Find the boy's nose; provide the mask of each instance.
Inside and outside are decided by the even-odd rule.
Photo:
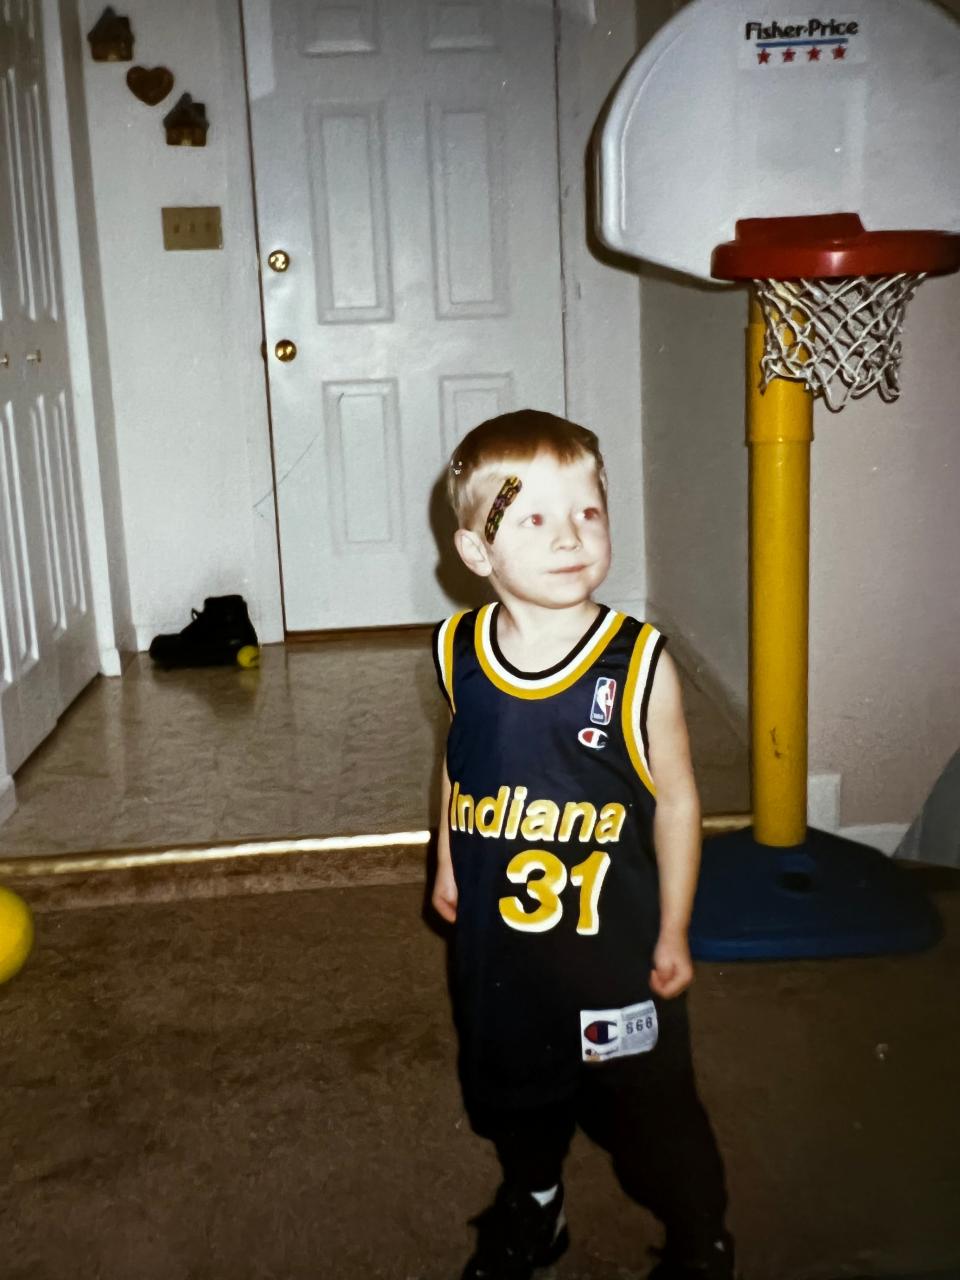
[[[578,548],[581,541],[576,523],[572,520],[565,520],[558,529],[553,544],[559,549]]]

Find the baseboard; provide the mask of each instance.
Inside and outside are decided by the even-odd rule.
[[[894,854],[908,828],[907,824],[888,823],[884,824],[863,824],[840,827],[838,833],[841,837],[875,848],[888,855]]]
[[[0,775],[0,824],[6,821],[15,812],[17,805],[15,786],[13,777],[9,775]]]
[[[838,832],[840,825],[841,777],[839,773],[808,775],[807,796],[807,817],[809,825],[818,829],[831,832]]]
[[[117,647],[101,648],[99,655],[100,659],[100,674],[107,677],[120,677],[136,656],[136,651],[128,649],[122,649]]]
[[[908,824],[892,823],[840,825],[842,776],[838,772],[808,776],[808,822],[810,826],[877,849],[888,855],[895,852],[908,828]]]

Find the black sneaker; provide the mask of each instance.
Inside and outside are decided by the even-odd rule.
[[[549,1266],[560,1258],[569,1246],[569,1235],[563,1211],[563,1187],[559,1188],[553,1200],[542,1207],[529,1191],[504,1185],[499,1190],[492,1206],[474,1220],[478,1233],[477,1248],[462,1274],[462,1280],[529,1280],[537,1268]]]
[[[647,1280],[735,1280],[735,1258],[733,1237],[725,1232],[714,1244],[706,1255],[694,1259],[679,1255],[668,1246],[663,1252],[660,1261],[648,1275]]]
[[[247,668],[259,665],[260,650],[256,633],[249,618],[246,603],[240,595],[206,598],[202,611],[191,610],[193,620],[178,634],[159,635],[153,639],[149,651],[151,659],[159,665],[168,668],[225,665],[237,664]]]

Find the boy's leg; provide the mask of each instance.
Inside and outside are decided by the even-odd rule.
[[[478,1237],[476,1249],[463,1272],[463,1280],[529,1280],[535,1269],[553,1262],[567,1249],[568,1237],[563,1211],[562,1166],[575,1126],[574,1109],[572,1101],[525,1110],[471,1111],[474,1130],[493,1141],[503,1170],[503,1181],[492,1206],[476,1219]]]
[[[575,1128],[575,1107],[571,1100],[525,1109],[478,1109],[470,1111],[474,1130],[493,1142],[503,1171],[504,1181],[529,1191],[542,1191],[560,1183],[562,1168]]]
[[[691,1055],[685,998],[657,1003],[659,1038],[653,1050],[585,1069],[581,1122],[586,1132],[610,1152],[618,1178],[627,1193],[658,1216],[666,1229],[666,1263],[663,1274],[716,1276],[722,1278],[733,1275],[732,1242],[724,1227],[727,1199],[723,1164],[708,1117],[697,1092]]]

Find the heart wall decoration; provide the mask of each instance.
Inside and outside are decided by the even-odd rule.
[[[155,106],[168,96],[174,85],[174,76],[168,68],[160,66],[149,69],[139,66],[134,66],[127,73],[126,80],[131,92],[141,101],[150,106]]]

